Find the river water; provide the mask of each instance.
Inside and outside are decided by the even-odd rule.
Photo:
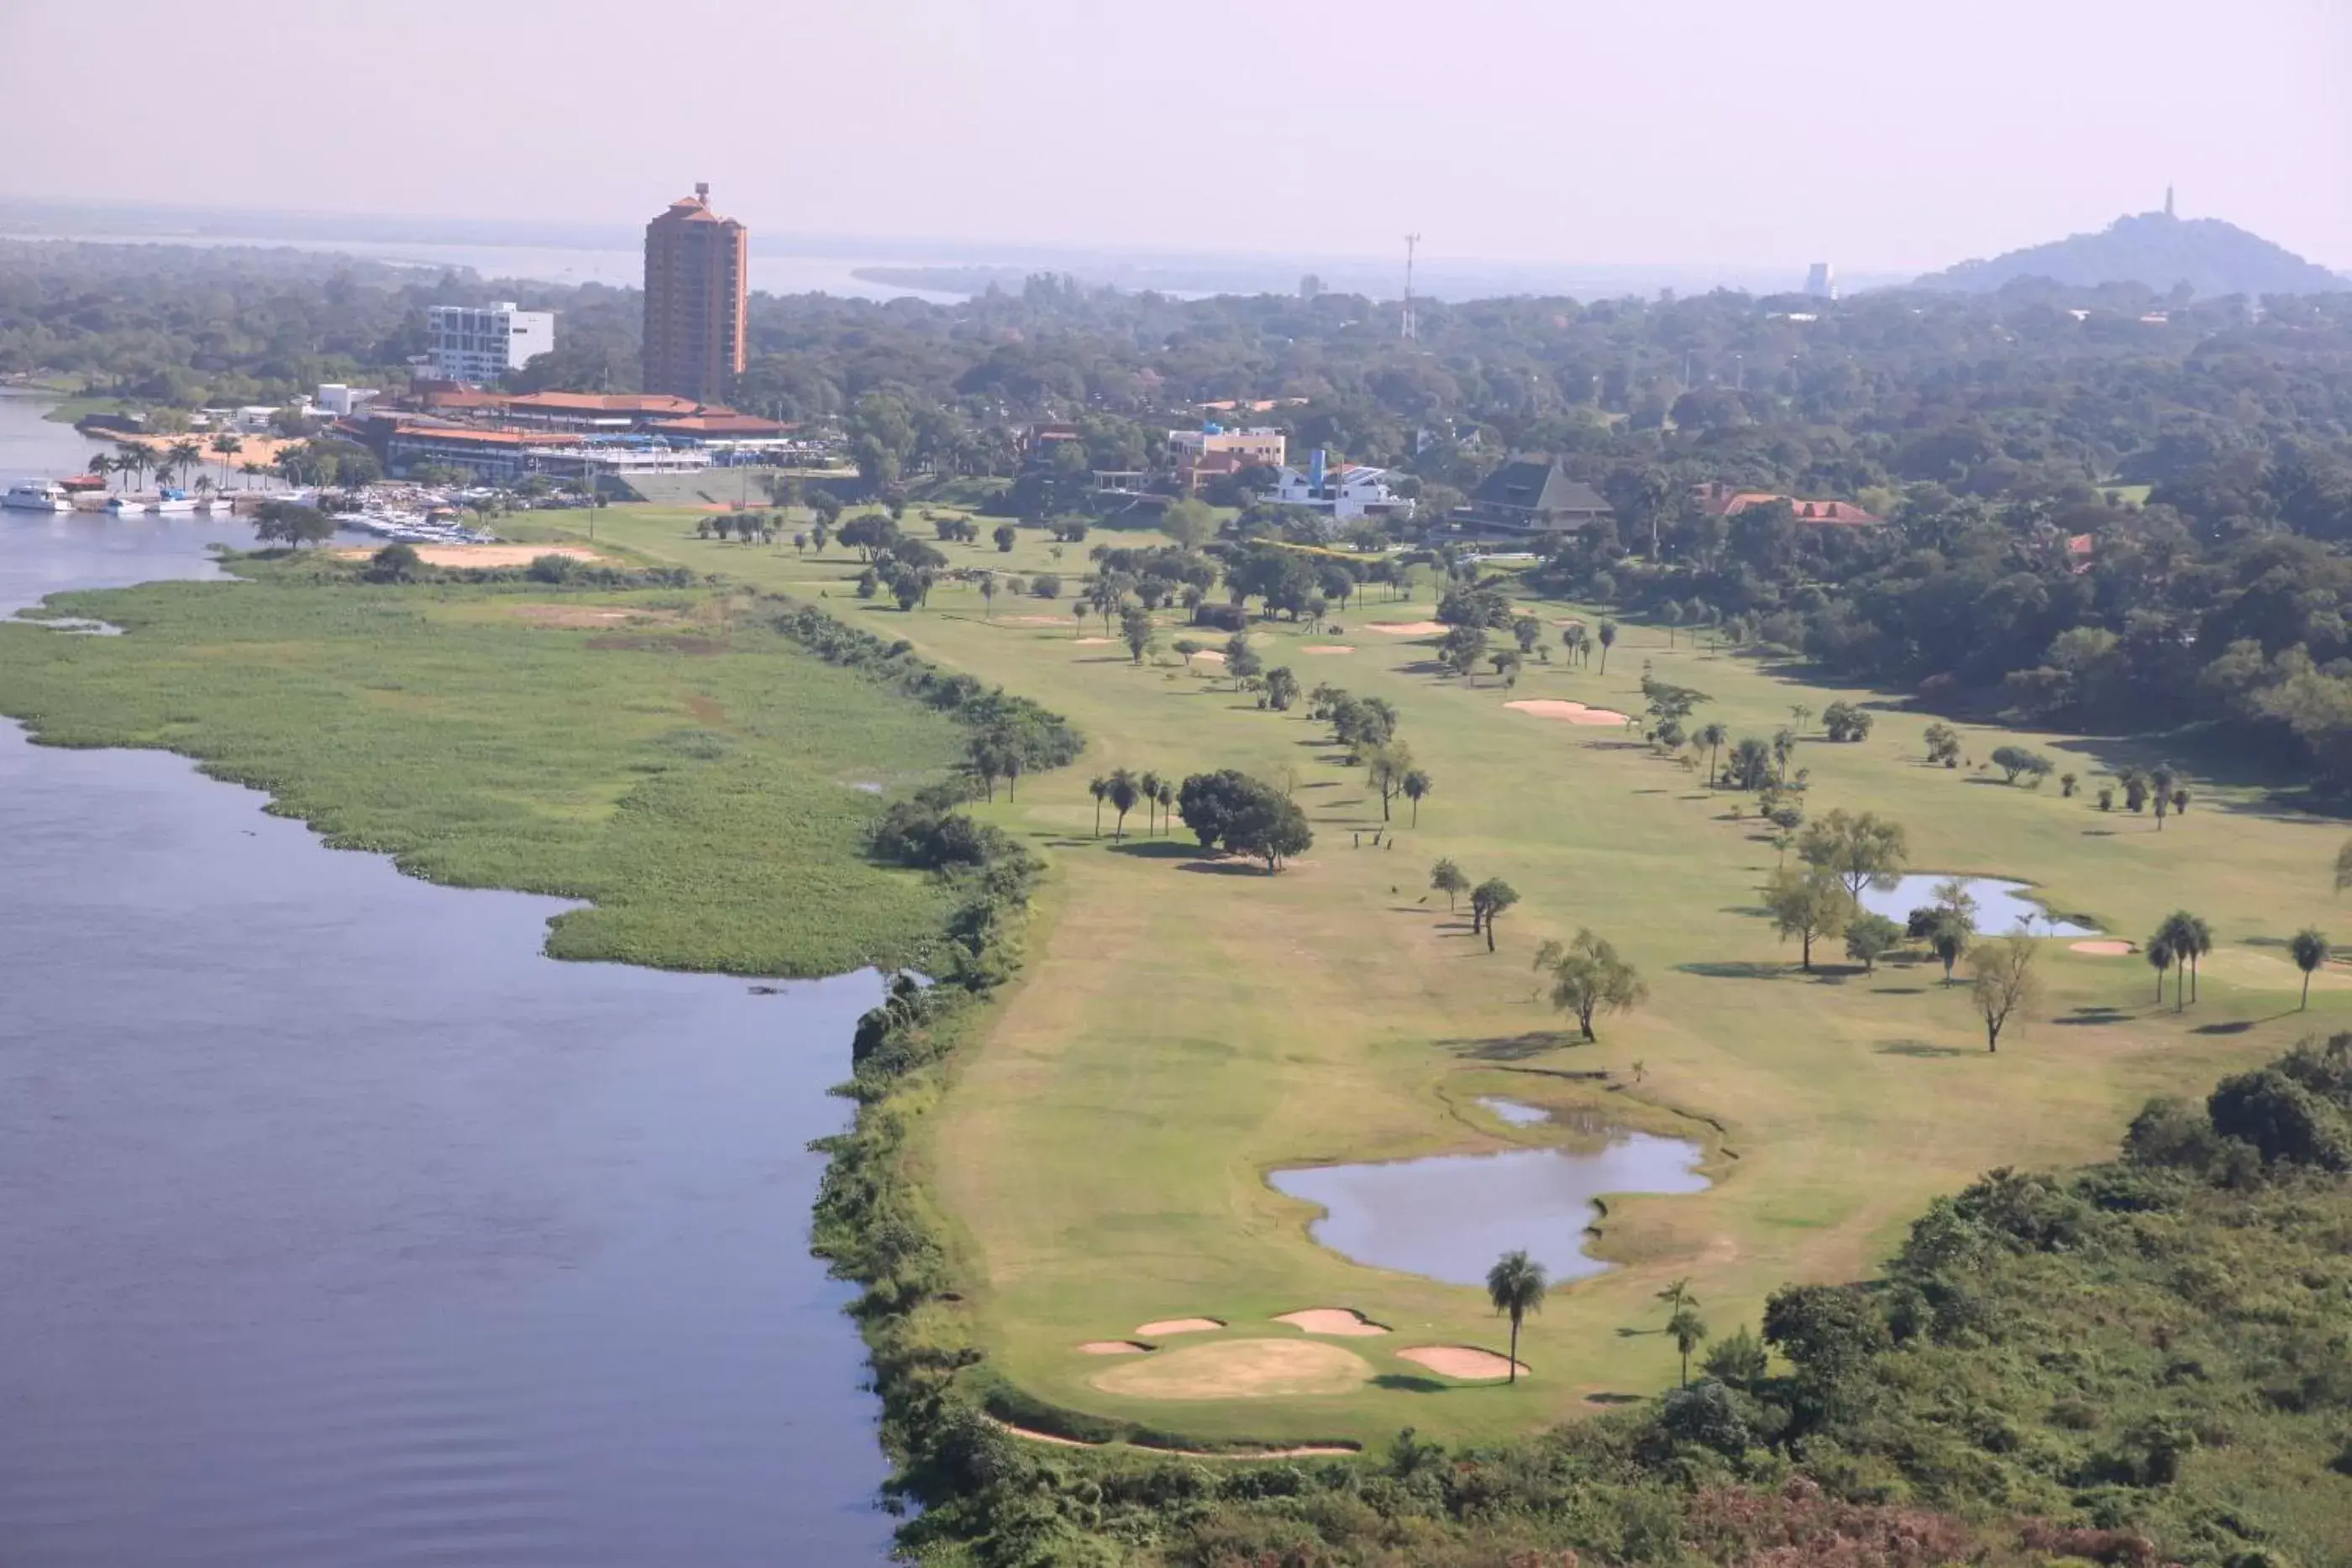
[[[167,754],[37,748],[0,721],[0,1561],[12,1568],[463,1564],[726,1568],[882,1561],[890,1522],[871,1505],[884,1469],[846,1295],[805,1252],[808,1214],[822,1163],[804,1145],[842,1126],[850,1026],[879,991],[870,973],[755,993],[743,981],[551,962],[537,952],[556,900],[433,887],[398,875],[383,858],[327,851],[304,829]],[[215,575],[203,546],[244,532],[235,522],[0,513],[0,614],[64,587]],[[29,400],[0,396],[0,463],[9,478],[71,471],[84,444],[69,431],[46,463]]]

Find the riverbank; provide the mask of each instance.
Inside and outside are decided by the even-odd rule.
[[[964,743],[952,719],[802,652],[743,596],[701,587],[574,591],[537,584],[376,586],[358,582],[354,566],[306,560],[256,563],[247,580],[224,585],[163,584],[58,598],[54,608],[122,626],[124,637],[75,637],[26,625],[0,625],[0,708],[54,746],[162,747],[196,758],[211,774],[269,790],[275,811],[308,821],[333,845],[385,852],[408,873],[452,886],[510,888],[585,902],[552,920],[547,947],[554,956],[760,975],[811,976],[923,964],[935,955],[951,900],[926,874],[875,865],[864,848],[887,801],[940,776]]]

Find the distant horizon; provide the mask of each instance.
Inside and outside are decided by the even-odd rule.
[[[398,246],[408,251],[490,249],[614,256],[636,249],[642,225],[311,211],[227,204],[0,196],[0,239],[56,239],[121,243],[283,246],[303,249],[342,248],[363,259],[368,246]],[[1090,246],[978,240],[940,235],[880,235],[763,230],[751,225],[754,258],[826,258],[855,267],[1083,270],[1091,263],[1153,271],[1263,269],[1266,275],[1235,289],[1167,287],[1173,293],[1282,291],[1308,273],[1328,273],[1332,289],[1391,299],[1402,292],[1402,248],[1394,256],[1108,244]],[[1831,262],[1842,290],[1898,287],[1964,262],[2002,254],[1989,250],[1915,269],[1849,267],[1830,256],[1805,259],[1523,258],[1455,256],[1423,248],[1417,267],[1419,285],[1430,298],[1474,298],[1482,287],[1499,293],[1580,292],[1569,284],[1648,293],[1655,287],[1727,287],[1759,294],[1801,292],[1806,269],[1816,260]],[[455,256],[441,265],[471,266],[485,275],[559,286],[591,280],[628,287],[626,277],[574,278],[522,272],[493,273]],[[2159,204],[2044,239],[2100,232],[2119,219],[2162,210]],[[58,233],[63,225],[39,221],[70,214],[88,220],[80,233]],[[895,297],[888,288],[853,286],[849,292],[874,298]],[[374,258],[413,265],[436,264],[412,255]],[[905,293],[947,298],[957,291],[906,288]],[[1148,281],[1117,285],[1130,289],[1152,287]]]
[[[2156,210],[2172,184],[2186,215],[2216,215],[2333,269],[2352,266],[2352,211],[2340,159],[2352,141],[2352,99],[2333,78],[2352,50],[2352,8],[2336,0],[2239,0],[2221,26],[2200,0],[1987,0],[1949,19],[1885,0],[1814,0],[1801,13],[1699,0],[1668,13],[1580,1],[1465,0],[1436,14],[1402,0],[1263,0],[1245,22],[1079,0],[868,0],[859,6],[767,8],[743,0],[668,0],[653,47],[642,9],[613,0],[481,0],[462,16],[421,18],[410,6],[284,7],[256,0],[214,0],[198,25],[178,0],[113,0],[108,36],[168,42],[172,81],[238,88],[331,82],[322,109],[280,132],[219,130],[171,91],[108,92],[100,113],[86,72],[21,72],[5,110],[18,152],[0,181],[26,201],[291,208],[327,222],[518,221],[598,232],[639,225],[698,182],[753,232],[811,246],[1268,257],[1402,268],[1403,235],[1418,232],[1432,267],[1790,268],[1826,259],[1852,275],[1912,276],[2099,228],[2116,214]],[[14,0],[0,8],[0,56],[37,63],[81,59],[94,46],[87,8],[72,0]]]

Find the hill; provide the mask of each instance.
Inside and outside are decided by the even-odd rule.
[[[1970,260],[1917,279],[1917,287],[1989,293],[2020,278],[2045,277],[2065,286],[2085,287],[2117,282],[2137,282],[2161,293],[2185,283],[2196,296],[2306,294],[2352,288],[2352,281],[2243,229],[2219,219],[2179,219],[2164,211],[2122,216],[2098,234],[2082,234],[1987,259]]]

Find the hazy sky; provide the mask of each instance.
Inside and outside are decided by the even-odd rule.
[[[1799,263],[1826,256],[1849,271],[1923,268],[2097,226],[2179,186],[2182,214],[2224,216],[2326,264],[2352,268],[2352,0],[1240,0],[1188,5],[1118,0],[0,0],[0,58],[10,62],[0,195],[634,223],[703,179],[724,211],[772,236],[790,231],[1333,255],[1386,254],[1417,228],[1429,256],[1571,261]]]

